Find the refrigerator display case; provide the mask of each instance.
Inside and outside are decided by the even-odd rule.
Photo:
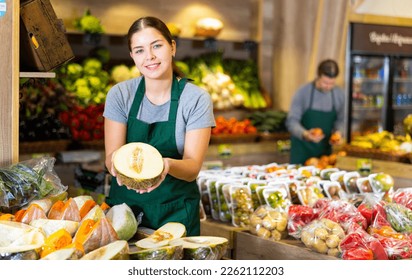
[[[347,71],[346,75],[347,87],[346,118],[346,133],[347,143],[357,136],[386,130],[400,135],[404,134],[402,121],[405,117],[412,112],[412,27],[377,25],[358,23],[351,23],[349,30],[347,61]]]

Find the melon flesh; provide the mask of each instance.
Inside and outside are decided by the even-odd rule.
[[[148,237],[140,240],[135,243],[138,248],[144,249],[148,249],[157,248],[169,245],[169,241],[180,238],[186,235],[186,229],[184,225],[180,223],[174,222],[169,222],[164,225],[158,229]]]
[[[141,189],[146,189],[156,184],[159,180],[164,167],[162,156],[156,148],[148,144],[140,142],[133,142],[124,145],[117,150],[113,158],[113,164],[117,174],[117,176],[123,184],[130,188],[138,190]]]

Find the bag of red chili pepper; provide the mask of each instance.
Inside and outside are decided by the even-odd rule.
[[[287,226],[288,234],[293,237],[297,239],[301,239],[301,231],[303,227],[312,221],[317,218],[317,215],[312,207],[301,205],[296,205],[294,204],[289,206],[288,213],[288,224]]]

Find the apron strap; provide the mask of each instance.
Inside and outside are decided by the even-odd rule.
[[[169,121],[174,121],[176,120],[178,105],[179,100],[185,86],[187,82],[187,79],[185,78],[178,80],[176,76],[174,74],[173,79],[171,94],[171,102],[169,112]]]
[[[314,92],[315,88],[315,80],[312,84],[312,86],[310,100],[309,108],[307,109],[312,109],[313,99]],[[331,95],[332,101],[331,99],[332,105],[332,111],[335,110],[334,93],[333,89],[331,89]]]

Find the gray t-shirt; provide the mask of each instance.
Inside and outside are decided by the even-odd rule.
[[[215,126],[215,121],[213,111],[213,104],[209,93],[203,89],[193,84],[188,82],[185,87],[179,100],[176,121],[176,141],[179,153],[183,154],[184,143],[185,139],[185,132],[192,130]],[[129,114],[135,95],[137,89],[142,77],[139,77],[118,83],[111,88],[107,94],[103,116],[108,119],[125,124],[127,124]],[[160,106],[153,104],[144,96],[138,114],[136,118],[147,123],[151,123],[168,120],[170,100]]]
[[[339,87],[335,86],[332,91],[333,92],[322,92],[316,89],[313,90],[313,94],[312,109],[320,111],[330,111],[334,108],[337,114],[337,119],[334,124],[333,131],[340,131],[343,136],[344,134],[344,105],[345,99],[344,92]],[[298,90],[293,98],[286,121],[286,125],[290,134],[302,140],[302,134],[305,129],[301,123],[301,119],[306,110],[309,109],[311,93],[313,85],[313,82],[304,85]]]

